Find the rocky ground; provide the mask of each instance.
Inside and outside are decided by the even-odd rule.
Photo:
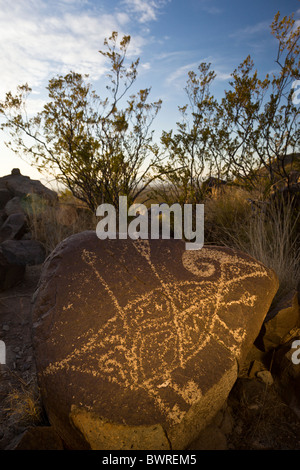
[[[44,432],[48,423],[40,403],[31,333],[31,300],[39,279],[41,266],[27,267],[24,279],[16,286],[0,293],[0,339],[6,343],[7,363],[0,366],[0,449],[5,450],[19,448],[48,449],[63,448],[62,444],[57,446],[57,441],[47,434],[47,439]],[[282,398],[280,384],[274,372],[272,381],[258,379],[255,375],[250,379],[248,368],[249,364],[246,364],[232,390],[225,405],[211,424],[190,447],[191,450],[203,449],[212,450],[226,449],[241,450],[300,450],[300,414]],[[26,431],[33,438],[19,441]]]
[[[22,282],[13,288],[0,292],[0,338],[6,345],[6,365],[0,365],[0,450],[12,446],[15,438],[26,430],[29,425],[40,423],[43,419],[40,413],[40,407],[31,334],[31,299],[39,278],[41,266],[27,267],[26,274]]]

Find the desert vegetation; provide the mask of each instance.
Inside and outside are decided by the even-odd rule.
[[[299,142],[299,108],[294,99],[293,82],[299,78],[299,44],[300,28],[296,26],[293,16],[281,18],[278,11],[271,25],[271,32],[278,42],[277,71],[260,79],[250,55],[231,74],[230,88],[219,102],[211,93],[210,88],[216,76],[209,63],[200,63],[197,72],[189,71],[186,87],[187,105],[179,107],[179,119],[176,129],[163,131],[159,145],[154,142],[152,124],[162,105],[161,101],[149,103],[150,88],[142,90],[124,100],[136,80],[139,60],[128,64],[125,58],[131,37],[125,35],[120,41],[115,31],[104,43],[106,50],[101,52],[110,64],[106,98],[98,96],[85,76],[73,72],[50,79],[48,87],[49,101],[39,113],[31,117],[26,115],[26,100],[31,90],[27,84],[19,87],[17,96],[8,93],[0,106],[0,112],[4,120],[2,128],[10,133],[11,139],[8,145],[23,157],[27,156],[42,172],[52,173],[65,188],[56,207],[40,200],[32,200],[27,205],[27,213],[32,229],[33,237],[43,242],[48,254],[65,236],[87,229],[94,229],[96,224],[95,211],[97,206],[104,202],[113,204],[117,207],[119,195],[127,195],[129,204],[134,202],[205,203],[205,242],[238,247],[274,269],[279,277],[281,286],[278,296],[288,287],[296,287],[299,277],[299,179],[300,165]]]
[[[229,186],[225,188],[215,188],[201,200],[205,208],[205,219],[204,228],[206,244],[234,247],[249,254],[276,272],[280,282],[280,287],[274,301],[274,303],[292,289],[297,289],[300,276],[300,267],[299,210],[295,208],[295,198],[290,198],[286,201],[282,201],[282,194],[278,200],[265,200],[257,199],[253,201],[253,192],[241,187]],[[86,230],[95,230],[98,220],[94,213],[74,199],[71,195],[61,194],[57,203],[52,205],[40,198],[32,198],[25,206],[32,236],[36,240],[42,242],[48,255],[64,239],[73,234]]]

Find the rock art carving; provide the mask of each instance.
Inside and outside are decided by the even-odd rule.
[[[180,422],[190,405],[200,400],[202,395],[200,385],[191,378],[182,382],[178,381],[178,371],[185,371],[187,365],[213,340],[231,353],[234,357],[239,358],[240,347],[246,333],[241,322],[241,327],[236,317],[234,329],[231,323],[232,308],[242,306],[252,307],[258,299],[256,295],[244,288],[236,298],[236,286],[252,278],[258,279],[268,277],[267,269],[250,258],[244,258],[229,252],[207,248],[197,251],[184,251],[182,255],[182,263],[185,269],[194,275],[194,279],[172,282],[152,263],[149,240],[138,240],[133,243],[136,252],[145,259],[153,274],[159,282],[159,286],[128,302],[125,306],[120,304],[117,293],[113,291],[99,267],[99,260],[94,252],[84,248],[80,257],[94,275],[94,282],[99,284],[99,291],[105,290],[111,301],[111,307],[114,312],[101,328],[83,332],[75,346],[67,356],[49,364],[43,372],[44,376],[53,375],[64,369],[101,378],[132,390],[144,389],[151,396],[162,414],[171,426]],[[72,302],[64,305],[63,310],[72,309]],[[94,357],[93,368],[87,358]],[[166,398],[170,394],[175,398],[171,402]]]

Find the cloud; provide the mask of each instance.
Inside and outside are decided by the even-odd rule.
[[[85,0],[55,0],[51,2],[44,0],[15,0],[11,2],[0,0],[0,67],[1,71],[0,92],[0,100],[8,90],[15,91],[17,85],[27,83],[33,88],[45,87],[45,83],[54,75],[67,73],[71,70],[84,74],[89,74],[92,80],[97,80],[107,72],[107,65],[104,58],[98,51],[103,48],[104,37],[109,37],[113,31],[118,31],[120,39],[124,34],[128,34],[128,29],[131,25],[128,12],[120,8],[116,9],[110,13],[106,13],[94,4],[92,8],[90,3]],[[139,34],[133,36],[128,53],[129,58],[140,54],[145,41]]]
[[[224,81],[228,81],[231,77],[231,73],[227,72],[228,68],[228,65],[223,63],[220,58],[209,56],[197,61],[195,61],[179,67],[168,76],[165,82],[168,87],[172,86],[176,88],[181,89],[185,86],[188,79],[188,71],[194,70],[196,73],[200,63],[205,62],[203,63],[211,64],[211,70],[215,72],[216,76],[215,81],[219,82]]]
[[[232,78],[231,73],[224,72],[217,70],[215,70],[216,76],[215,80],[218,81],[227,81]]]
[[[182,57],[186,58],[187,55],[192,53],[191,52],[190,50],[176,50],[178,51],[164,52],[160,53],[156,55],[156,59],[158,60],[171,61],[178,59],[181,59]]]
[[[202,10],[209,14],[216,15],[221,14],[223,11],[224,10],[211,4],[211,1],[210,3],[206,2],[202,2]]]
[[[144,70],[148,70],[152,67],[151,66],[150,62],[144,62],[146,63],[141,63],[141,68]]]
[[[262,32],[265,32],[270,30],[270,22],[268,21],[263,21],[254,25],[248,26],[244,28],[238,30],[230,34],[229,37],[240,39],[247,38],[247,39],[252,36],[254,36]]]
[[[122,4],[123,3],[130,13],[136,15],[140,23],[145,23],[151,21],[157,21],[157,16],[162,7],[166,5],[170,0],[123,0]]]
[[[182,66],[178,68],[171,74],[167,77],[166,81],[166,85],[168,86],[172,85],[181,86],[182,84],[183,78],[185,83],[187,79],[189,71],[194,69],[195,67],[199,65],[199,62],[193,62],[186,65]]]

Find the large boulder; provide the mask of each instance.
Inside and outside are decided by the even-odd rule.
[[[53,430],[51,426],[31,426],[19,436],[18,436],[14,442],[12,442],[8,449],[13,450],[64,450],[62,442],[60,438]]]
[[[14,213],[7,217],[7,218],[3,224],[0,229],[0,243],[6,240],[19,239],[24,235],[27,229],[26,216],[22,213]]]
[[[275,350],[273,368],[277,378],[277,386],[280,393],[284,400],[300,419],[300,329],[298,329],[298,335],[296,335],[289,341],[279,347]]]
[[[1,187],[0,185],[0,209],[4,209],[4,208],[7,203],[12,197],[12,195],[10,191],[4,187]]]
[[[25,213],[25,208],[23,203],[22,205],[22,201],[19,196],[14,196],[16,197],[11,198],[6,204],[4,209],[7,216],[18,213]]]
[[[10,288],[22,281],[26,270],[26,266],[42,264],[45,259],[45,250],[42,244],[35,240],[7,240],[0,244],[0,291],[2,291]]]
[[[269,351],[278,347],[288,341],[293,334],[300,326],[300,311],[298,299],[298,292],[295,290],[291,290],[288,294],[281,299],[268,313],[261,331],[259,337],[262,343],[264,351]]]
[[[2,190],[2,198],[7,201],[7,193],[4,193],[3,190],[9,191],[11,193],[11,197],[17,197],[22,198],[30,194],[35,194],[41,197],[46,199],[51,202],[55,202],[58,197],[56,192],[51,190],[43,185],[39,180],[33,180],[29,177],[21,174],[18,168],[12,170],[11,174],[0,178],[0,190]],[[0,200],[1,203],[1,197]]]
[[[0,251],[4,254],[7,261],[12,264],[17,264],[25,266],[28,265],[35,265],[42,264],[45,259],[45,249],[43,245],[39,241],[35,240],[7,240],[0,244]]]
[[[62,242],[46,260],[34,299],[33,312],[33,336],[40,390],[49,421],[69,449],[185,449],[209,423],[224,404],[238,374],[238,370],[257,336],[278,287],[278,280],[273,272],[243,253],[223,247],[205,247],[197,251],[185,251],[185,243],[180,240],[99,240],[93,231],[72,236]]]

